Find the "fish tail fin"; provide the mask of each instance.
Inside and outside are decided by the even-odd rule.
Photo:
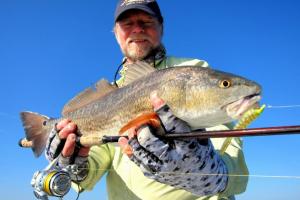
[[[32,142],[32,147],[31,147],[35,156],[35,157],[39,157],[45,148],[46,144],[49,134],[49,132],[46,126],[48,124],[47,122],[51,119],[48,117],[37,113],[25,111],[27,112],[21,112],[20,115],[26,135],[27,140]]]

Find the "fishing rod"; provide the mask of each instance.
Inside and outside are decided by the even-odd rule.
[[[290,126],[277,126],[273,127],[251,128],[246,127],[259,116],[263,112],[266,107],[271,107],[264,104],[260,107],[251,109],[247,111],[235,125],[232,130],[218,130],[206,131],[205,129],[197,130],[185,133],[166,134],[157,136],[166,139],[196,139],[219,138],[227,138],[229,139],[233,137],[239,137],[262,136],[287,135],[288,134],[300,134],[300,125]],[[115,136],[97,136],[81,138],[77,138],[77,144],[85,146],[84,144],[103,144],[107,143],[118,142],[120,137],[128,137],[123,135],[121,136],[116,134]],[[29,147],[27,148],[33,147],[33,143],[25,138],[20,140],[19,145],[22,147]]]
[[[194,131],[186,133],[167,134],[160,136],[161,138],[168,139],[198,139],[217,138],[238,137],[264,136],[284,135],[293,134],[300,134],[300,125],[296,125],[294,126],[279,126],[271,127],[255,128],[243,129],[229,130],[207,131],[199,130],[201,131]],[[102,142],[104,143],[117,142],[120,137],[127,137],[125,136],[103,136],[102,138]]]
[[[192,131],[187,133],[183,133],[167,134],[159,136],[159,137],[170,140],[173,139],[198,139],[217,138],[240,137],[266,136],[285,135],[296,134],[300,134],[300,125],[295,125],[293,126],[278,126],[272,127],[254,128],[242,129],[230,130],[226,130],[210,131],[200,130]],[[94,137],[94,139],[97,139],[99,144],[118,142],[120,137],[128,137],[126,136],[107,136],[105,135],[101,137]],[[25,139],[21,139],[19,143],[20,146],[30,148],[32,147],[32,142]]]

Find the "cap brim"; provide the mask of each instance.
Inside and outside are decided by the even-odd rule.
[[[154,17],[156,17],[156,13],[155,13],[149,8],[143,5],[132,5],[127,6],[123,9],[120,10],[117,16],[115,16],[115,22],[117,22],[122,15],[126,12],[130,10],[140,10],[145,12],[149,14]]]

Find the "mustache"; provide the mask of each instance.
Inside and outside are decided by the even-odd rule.
[[[150,41],[150,37],[146,35],[140,34],[139,35],[135,35],[131,36],[128,38],[128,42],[131,42],[135,40],[145,40]]]

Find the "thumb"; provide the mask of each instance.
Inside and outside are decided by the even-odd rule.
[[[156,91],[152,92],[150,95],[150,99],[151,103],[153,106],[154,110],[158,110],[160,108],[164,105],[165,105],[165,101],[161,98],[159,97]]]

